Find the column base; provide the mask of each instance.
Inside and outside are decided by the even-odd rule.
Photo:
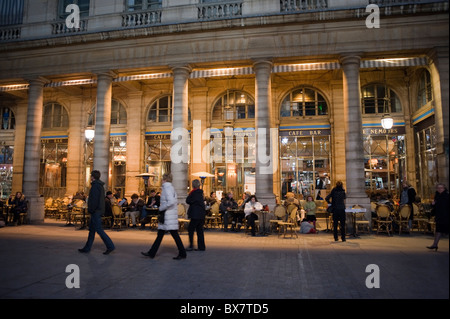
[[[44,206],[44,197],[38,196],[40,197],[27,196],[28,204],[28,206],[27,223],[34,224],[43,224],[44,222],[45,211]]]

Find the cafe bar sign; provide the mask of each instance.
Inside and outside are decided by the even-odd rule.
[[[331,135],[331,130],[329,129],[294,129],[290,130],[281,130],[280,129],[279,136],[288,137],[317,136],[326,136]]]

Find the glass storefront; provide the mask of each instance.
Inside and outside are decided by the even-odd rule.
[[[434,124],[430,126],[425,128],[416,128],[416,134],[415,138],[416,148],[416,174],[417,178],[420,182],[417,186],[417,193],[424,199],[433,199],[435,191],[435,186],[438,182],[437,169],[436,142],[436,128]]]
[[[46,197],[51,197],[55,198],[60,197],[64,197],[66,190],[67,163],[68,143],[68,138],[53,139],[41,139],[41,154],[40,177],[40,192]]]
[[[331,159],[330,134],[330,129],[324,129],[322,130],[280,130],[280,152],[281,194],[281,199],[284,199],[287,192],[292,192],[300,198],[306,198],[307,195],[313,195],[315,199],[325,198],[328,189],[330,191]]]
[[[406,152],[405,127],[395,127],[389,130],[374,128],[367,128],[363,130],[364,138],[364,154],[365,176],[365,189],[369,196],[375,193],[388,194],[395,196],[399,196],[402,182],[406,177]]]
[[[216,176],[211,178],[212,186],[211,190],[219,194],[232,191],[235,199],[242,197],[243,193],[248,191],[254,195],[256,189],[255,178],[255,160],[256,156],[255,133],[254,129],[238,129],[227,128],[224,132],[220,131],[216,131],[211,135],[210,146],[210,152],[212,160],[211,165],[211,173]]]
[[[149,187],[161,188],[162,182],[162,175],[166,173],[170,173],[171,169],[171,164],[170,151],[172,143],[170,139],[170,134],[152,134],[146,136],[145,147],[145,171],[156,176],[149,178]]]
[[[7,198],[11,194],[12,190],[13,163],[14,146],[2,145],[1,149],[0,158],[0,199]]]

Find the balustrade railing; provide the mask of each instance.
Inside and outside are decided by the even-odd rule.
[[[198,5],[198,20],[208,20],[226,18],[237,17],[242,16],[242,6],[243,0],[239,1],[220,2],[214,3],[202,3]]]
[[[281,12],[294,12],[299,11],[303,12],[312,11],[324,10],[328,8],[328,0],[281,0],[280,2],[280,6]]]
[[[65,21],[56,22],[51,24],[52,26],[52,34],[64,34],[75,33],[86,32],[88,29],[88,21],[87,19],[83,19],[79,21],[79,26],[78,28],[72,27],[74,28],[68,28]]]
[[[11,40],[20,39],[21,35],[21,27],[19,26],[14,26],[10,27],[4,27],[0,28],[0,41],[6,41]]]
[[[134,12],[130,12],[122,14],[122,27],[128,27],[145,26],[157,24],[161,23],[161,10],[151,10],[153,11]]]

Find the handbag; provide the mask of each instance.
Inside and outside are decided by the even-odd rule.
[[[328,205],[327,212],[331,214],[332,212],[333,214],[333,210],[331,204],[329,207]]]
[[[163,211],[159,211],[158,214],[158,223],[163,224],[165,219],[165,210],[161,210]]]

